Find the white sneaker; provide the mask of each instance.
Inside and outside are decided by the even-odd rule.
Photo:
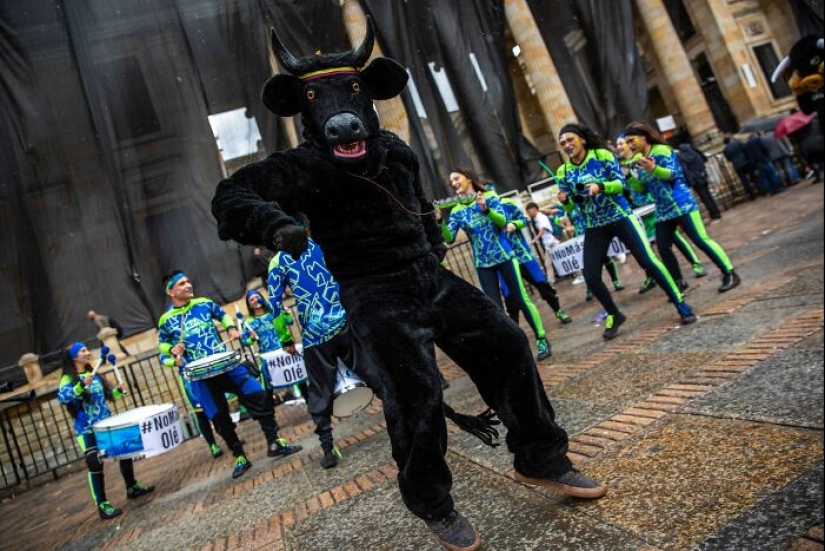
[[[573,285],[577,285],[582,284],[585,282],[585,279],[583,275],[579,275],[581,276],[577,276],[572,282]]]

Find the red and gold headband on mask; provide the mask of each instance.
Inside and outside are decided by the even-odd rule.
[[[352,67],[337,67],[335,68],[324,69],[310,72],[299,76],[300,79],[307,82],[321,78],[340,75],[360,74],[356,68]]]

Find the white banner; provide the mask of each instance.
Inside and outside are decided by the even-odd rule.
[[[145,458],[153,457],[169,450],[179,445],[183,440],[183,435],[178,412],[176,406],[170,410],[152,416],[141,424],[141,437],[143,444]]]
[[[307,373],[304,362],[303,355],[303,348],[301,344],[295,344],[296,354],[292,355],[282,349],[277,350],[261,354],[263,368],[268,370],[270,377],[271,384],[274,389],[286,388],[301,382],[307,379]]]
[[[550,257],[558,275],[563,276],[583,269],[584,236],[579,236],[554,246],[550,249]],[[621,254],[626,254],[628,251],[624,245],[618,238],[614,238],[608,249],[607,255],[611,257],[619,256]]]

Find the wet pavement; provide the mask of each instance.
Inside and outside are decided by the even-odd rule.
[[[687,298],[701,318],[697,324],[680,328],[677,314],[659,289],[640,296],[636,291],[644,276],[631,258],[619,267],[626,290],[613,294],[629,319],[617,339],[605,344],[595,319],[601,311],[598,303],[584,301],[584,288],[565,280],[557,285],[563,306],[576,321],[562,327],[544,304],[539,304],[555,352],[538,368],[561,424],[571,435],[571,457],[583,471],[609,484],[611,490],[603,499],[587,503],[513,481],[511,457],[503,447],[492,449],[451,427],[448,461],[453,471],[455,505],[480,529],[484,551],[560,550],[663,551],[823,550],[823,187],[804,182],[780,195],[739,205],[708,231],[728,251],[744,284],[720,296],[718,271],[708,262],[708,278],[691,279]],[[115,521],[99,521],[90,501],[84,473],[80,469],[0,503],[0,549],[121,549],[159,551],[169,549],[269,549],[294,551],[441,550],[401,502],[379,402],[363,413],[335,423],[335,436],[345,456],[338,468],[323,470],[314,430],[302,406],[277,408],[283,436],[305,448],[299,455],[278,461],[266,458],[262,436],[253,421],[239,424],[254,468],[237,480],[230,479],[231,459],[213,460],[201,440],[189,441],[166,454],[135,463],[140,481],[158,486],[152,495],[128,502],[115,464],[106,463],[109,499],[125,513]],[[445,397],[458,410],[475,413],[484,407],[468,377],[443,356],[440,367],[451,383]]]

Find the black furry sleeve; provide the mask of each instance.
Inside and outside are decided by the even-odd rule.
[[[293,171],[288,159],[283,153],[275,153],[265,160],[245,166],[218,184],[211,205],[212,213],[218,224],[219,237],[223,240],[234,240],[241,244],[260,245],[272,248],[275,231],[286,225],[294,223],[294,219],[283,210],[281,206],[289,202],[292,189]]]
[[[442,232],[435,218],[435,211],[432,202],[428,200],[424,192],[421,184],[419,168],[419,162],[416,154],[409,146],[394,134],[386,132],[390,137],[393,149],[399,152],[404,163],[408,165],[413,176],[413,192],[418,200],[420,207],[420,212],[430,214],[422,214],[421,219],[427,238],[433,250],[439,257],[443,257],[446,247]]]

